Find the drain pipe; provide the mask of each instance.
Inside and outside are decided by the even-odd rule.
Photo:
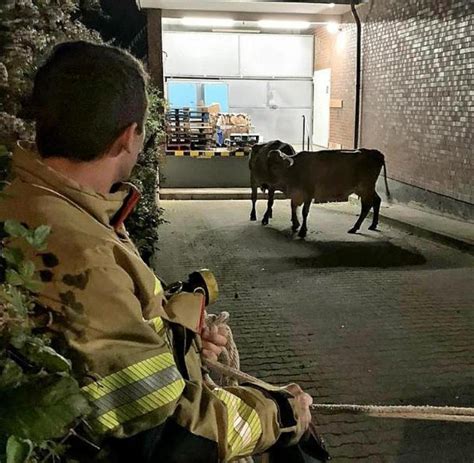
[[[306,120],[305,115],[302,115],[303,124],[302,129],[302,149],[304,152],[305,148],[305,136]]]
[[[360,119],[360,105],[361,83],[361,26],[361,22],[355,6],[355,0],[351,0],[351,9],[354,19],[356,23],[357,31],[356,65],[356,83],[355,106],[355,112],[354,135],[354,149],[358,149],[359,145]]]

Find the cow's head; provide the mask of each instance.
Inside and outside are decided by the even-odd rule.
[[[259,159],[259,158],[263,153],[262,148],[266,145],[264,144],[256,144],[252,146],[249,157],[249,166],[250,170],[254,169]]]
[[[286,154],[279,150],[273,150],[269,152],[268,159],[268,168],[270,177],[272,181],[275,185],[282,185],[286,184],[286,178],[288,173],[288,169],[292,167],[294,163],[294,159]]]

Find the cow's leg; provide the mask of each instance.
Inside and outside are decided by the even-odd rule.
[[[271,187],[268,190],[268,198],[267,209],[262,220],[262,224],[266,226],[269,222],[269,219],[272,218],[272,209],[274,202],[274,197],[275,189]]]
[[[311,205],[312,199],[309,199],[304,202],[302,213],[303,213],[303,223],[301,227],[300,231],[298,235],[299,237],[303,238],[306,236],[307,232],[307,219]]]
[[[298,206],[296,202],[292,199],[291,202],[291,217],[292,227],[292,231],[295,232],[299,229],[300,225],[297,214]]]
[[[379,219],[379,214],[381,202],[381,198],[380,197],[376,192],[375,195],[373,203],[373,219],[372,223],[369,227],[369,230],[377,230],[377,227]]]
[[[251,185],[252,192],[251,194],[252,208],[250,216],[250,220],[252,221],[256,221],[257,217],[256,216],[256,206],[258,191],[258,187],[253,182]]]
[[[354,225],[348,232],[349,233],[354,234],[359,230],[362,223],[365,219],[373,204],[373,198],[369,199],[365,197],[361,197],[361,213],[358,219]]]

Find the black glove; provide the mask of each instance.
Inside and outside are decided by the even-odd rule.
[[[326,449],[323,439],[317,434],[315,426],[311,423],[309,428],[300,440],[297,445],[286,447],[282,447],[278,445],[269,450],[269,463],[320,463],[325,462],[331,459],[329,454]]]

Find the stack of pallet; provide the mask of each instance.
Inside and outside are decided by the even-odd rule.
[[[215,127],[210,121],[209,112],[201,109],[180,108],[178,109],[172,109],[167,112],[166,119],[167,150],[203,150],[212,149],[215,145]]]
[[[221,129],[223,133],[225,139],[230,139],[231,134],[250,134],[252,127],[251,120],[249,115],[242,113],[224,113],[218,115],[217,124]]]

